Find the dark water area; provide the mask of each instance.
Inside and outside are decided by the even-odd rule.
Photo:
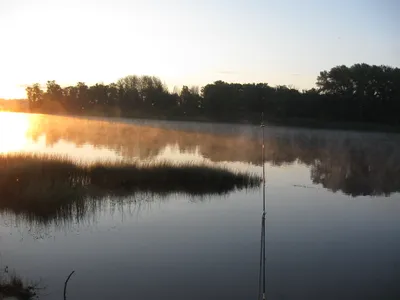
[[[121,198],[88,199],[84,210],[72,209],[44,222],[33,214],[21,214],[6,208],[0,211],[0,268],[7,266],[28,280],[41,280],[46,287],[41,299],[61,299],[65,280],[71,271],[76,270],[68,285],[68,299],[257,299],[262,201],[262,188],[247,190],[238,190],[224,195],[196,196],[183,193],[163,195],[143,193]],[[266,188],[267,211],[266,228],[266,279],[267,299],[400,299],[400,193],[400,135],[375,133],[300,129],[268,126],[265,130]],[[108,120],[0,113],[0,154],[17,152],[63,155],[80,162],[131,160],[205,163],[230,169],[262,174],[261,131],[258,126],[115,119]]]

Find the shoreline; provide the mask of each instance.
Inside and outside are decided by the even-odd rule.
[[[272,118],[265,118],[264,124],[267,125],[281,127],[287,127],[309,129],[334,130],[368,132],[389,133],[400,133],[400,126],[376,123],[355,122],[326,121],[313,119],[291,118],[284,119]],[[91,112],[84,114],[78,114],[38,112],[20,111],[3,111],[6,112],[10,112],[32,114],[51,115],[69,117],[88,118],[95,117],[93,118],[115,119],[123,119],[159,121],[167,121],[190,122],[244,125],[252,125],[256,126],[261,124],[261,122],[258,123],[251,119],[220,119],[201,116],[172,116],[158,115],[136,114],[129,112],[125,114],[114,115],[97,112]]]

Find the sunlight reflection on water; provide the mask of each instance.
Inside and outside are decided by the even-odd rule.
[[[64,210],[49,222],[42,222],[25,211],[14,212],[6,207],[0,212],[0,266],[9,265],[26,278],[35,279],[42,277],[49,288],[46,300],[60,299],[66,275],[76,269],[76,276],[68,287],[68,299],[110,299],[114,298],[157,299],[165,297],[167,290],[169,299],[248,299],[257,293],[260,222],[262,190],[238,190],[224,196],[192,197],[186,194],[155,195],[146,193],[120,199],[112,197],[85,202],[81,205]],[[272,127],[266,129],[267,217],[267,294],[270,299],[325,299],[327,294],[338,299],[399,299],[400,292],[397,282],[399,277],[400,193],[400,135],[394,135]],[[251,126],[157,121],[88,119],[53,116],[0,113],[0,154],[17,152],[60,155],[82,162],[128,160],[221,165],[237,170],[261,173],[260,128]]]
[[[62,135],[59,136],[57,141],[52,143],[48,141],[46,133],[52,132],[54,130],[61,130],[43,126],[43,120],[46,118],[58,118],[51,116],[34,115],[0,112],[0,153],[4,154],[19,153],[27,153],[59,156],[64,158],[68,158],[81,163],[91,163],[104,161],[109,162],[125,160],[138,160],[157,162],[171,162],[179,164],[184,163],[198,164],[217,165],[235,170],[255,172],[259,170],[255,164],[240,162],[223,161],[216,163],[203,156],[199,146],[194,146],[193,149],[181,149],[178,143],[168,144],[161,148],[152,156],[146,159],[141,159],[140,152],[140,145],[138,145],[137,155],[126,157],[118,153],[117,149],[111,149],[104,146],[95,145],[88,143],[78,145]],[[40,133],[34,140],[32,137],[36,132]],[[63,122],[56,124],[62,127]],[[109,139],[105,134],[104,139]],[[11,132],[8,128],[12,128]]]
[[[29,144],[29,140],[27,136],[28,131],[30,126],[32,126],[32,119],[29,115],[23,114],[19,114],[4,112],[0,112],[0,152],[2,154],[24,150],[27,145]]]

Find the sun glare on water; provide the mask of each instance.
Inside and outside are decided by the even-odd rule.
[[[23,114],[3,112],[0,112],[0,154],[5,154],[15,152],[23,151],[28,143],[28,139],[27,134],[31,124],[31,119],[30,121],[29,115]]]

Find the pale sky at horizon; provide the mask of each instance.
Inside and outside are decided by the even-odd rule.
[[[344,64],[364,63],[400,67],[400,1],[392,0],[315,1],[279,0],[249,1],[235,0],[196,1],[182,0],[169,1],[157,0],[0,0],[0,98],[17,98],[25,96],[24,86],[35,82],[44,83],[48,80],[55,80],[62,85],[74,84],[80,80],[90,84],[97,82],[111,82],[130,74],[159,76],[169,87],[187,85],[203,85],[218,80],[233,82],[266,82],[271,85],[286,84],[302,89],[313,87],[320,71]]]

